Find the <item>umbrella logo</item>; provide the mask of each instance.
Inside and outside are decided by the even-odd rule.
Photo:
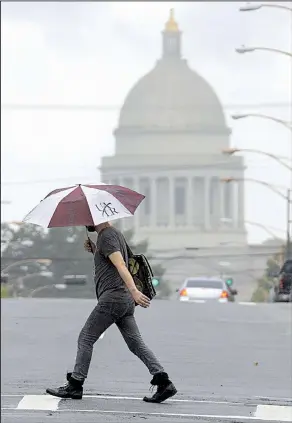
[[[102,216],[103,218],[106,214],[107,217],[110,217],[114,215],[118,214],[118,213],[114,207],[112,207],[112,203],[108,203],[102,202],[104,203],[100,203],[100,208],[96,205],[95,205],[97,209],[101,212],[102,212]]]

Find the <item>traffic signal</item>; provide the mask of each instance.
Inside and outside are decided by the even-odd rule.
[[[227,278],[226,281],[225,281],[228,286],[232,286],[233,284],[233,279],[231,278]]]
[[[152,283],[154,287],[158,287],[160,283],[159,279],[154,277],[152,279]]]

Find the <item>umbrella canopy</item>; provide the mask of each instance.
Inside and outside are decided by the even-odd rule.
[[[96,185],[78,185],[57,189],[51,192],[22,220],[27,223],[31,223],[48,228],[57,227],[80,226],[94,226],[99,224],[105,222],[132,216],[145,196],[123,186],[102,184]]]

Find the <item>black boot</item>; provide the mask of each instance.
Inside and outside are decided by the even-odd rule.
[[[50,388],[46,389],[46,393],[61,398],[68,399],[66,398],[77,399],[82,399],[83,391],[83,381],[79,381],[73,378],[72,377],[72,373],[67,373],[67,379],[68,383],[65,385],[56,389],[52,389]]]
[[[168,373],[162,372],[154,375],[154,376],[150,383],[154,386],[157,386],[157,392],[151,397],[145,397],[144,396],[143,401],[153,403],[160,403],[173,396],[177,393],[177,391],[174,385],[169,379],[169,378],[167,374]]]

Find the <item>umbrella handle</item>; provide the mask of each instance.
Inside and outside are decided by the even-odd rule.
[[[86,231],[86,235],[89,242],[90,247],[92,255],[94,253],[91,245],[91,240],[88,233],[87,228],[88,227],[85,227]]]

